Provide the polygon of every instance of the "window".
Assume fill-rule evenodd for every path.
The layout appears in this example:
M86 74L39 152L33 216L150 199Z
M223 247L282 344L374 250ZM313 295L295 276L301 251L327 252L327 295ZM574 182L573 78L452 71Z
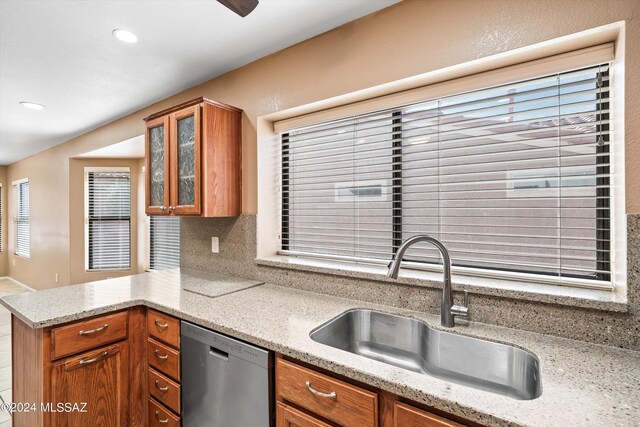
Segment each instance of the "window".
M150 216L149 243L150 252L149 255L149 270L160 270L170 268L179 267L180 261L180 221L179 217L163 216Z
M282 253L388 263L404 240L416 234L430 234L449 247L454 267L479 274L527 273L556 278L559 283L577 278L596 287L611 287L610 198L609 73L606 64L354 116L288 131L282 135ZM417 268L441 263L437 252L424 245L409 249L407 257Z
M14 186L16 198L16 209L15 224L16 240L15 255L26 258L30 258L30 212L29 207L30 203L29 196L29 181L25 179L14 183Z
M118 168L109 170L98 170L86 169L86 237L86 262L87 270L123 270L130 269L130 237L131 232L130 181L130 173L128 168Z
M0 184L0 253L4 250L2 238L3 237L2 230L3 208L2 203L3 199L2 188L2 184Z

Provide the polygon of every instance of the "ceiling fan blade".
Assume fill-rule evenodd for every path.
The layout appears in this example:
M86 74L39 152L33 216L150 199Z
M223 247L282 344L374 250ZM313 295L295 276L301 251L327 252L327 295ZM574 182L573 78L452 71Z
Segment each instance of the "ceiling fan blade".
M259 0L216 0L220 3L240 16L245 17L249 14L255 9L259 2Z

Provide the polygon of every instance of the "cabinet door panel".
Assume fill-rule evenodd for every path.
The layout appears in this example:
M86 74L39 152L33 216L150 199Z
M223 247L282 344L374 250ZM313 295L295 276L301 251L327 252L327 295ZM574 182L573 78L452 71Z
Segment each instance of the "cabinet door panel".
M90 425L109 427L116 427L128 424L128 394L129 390L128 377L128 343L124 342L104 347L59 362L51 366L51 404L55 408L60 409L60 405L77 405L80 410L85 402L85 412L69 411L65 409L75 407L64 406L62 411L51 411L51 426L56 427L82 427Z
M198 105L193 107L189 107L171 115L171 122L172 135L170 143L171 147L171 172L172 176L171 201L171 210L176 214L200 214L201 209L200 202L200 190L201 178L200 174L201 164L200 148L201 144L200 125L201 107Z
M394 406L394 427L462 427L462 425L447 419L400 402L395 402Z
M278 402L276 410L276 427L329 427L331 426L315 418L293 408Z
M154 120L147 123L146 140L146 213L150 215L158 215L169 214L168 206L170 201L169 184L169 122L168 117L163 117Z

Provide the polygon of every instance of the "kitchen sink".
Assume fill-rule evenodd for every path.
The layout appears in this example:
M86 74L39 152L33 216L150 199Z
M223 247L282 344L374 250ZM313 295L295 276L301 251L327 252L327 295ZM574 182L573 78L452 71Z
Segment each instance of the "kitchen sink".
M540 364L536 356L530 352L511 346L434 329L419 321L412 319L369 310L355 309L344 313L313 330L309 336L315 341L336 348L412 371L455 383L480 389L522 400L530 400L539 397L542 391Z

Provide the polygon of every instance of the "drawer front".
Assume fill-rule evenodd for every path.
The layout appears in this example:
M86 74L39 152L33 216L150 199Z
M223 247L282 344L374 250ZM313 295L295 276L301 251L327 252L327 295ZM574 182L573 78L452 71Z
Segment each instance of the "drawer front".
M462 427L462 425L436 415L405 404L400 402L394 402L394 427Z
M276 427L331 427L331 426L313 417L284 404L278 402L276 410Z
M158 312L154 310L148 309L147 314L147 328L149 336L150 336L171 346L178 349L180 348L180 321L174 317Z
M302 407L327 419L348 427L377 426L377 413L378 409L377 394L303 367L282 359L277 359L276 368L276 381L278 397Z
M168 376L177 381L180 381L180 352L158 342L149 337L147 344L147 357L149 365L156 369L158 371Z
M148 427L180 427L180 418L175 415L158 403L152 399L148 399Z
M65 326L52 329L51 333L52 359L56 359L98 347L102 345L123 339L127 337L127 326L128 312L122 312L78 322Z
M151 368L149 368L148 379L148 390L150 395L176 413L179 414L181 409L180 404L180 385L158 372Z

